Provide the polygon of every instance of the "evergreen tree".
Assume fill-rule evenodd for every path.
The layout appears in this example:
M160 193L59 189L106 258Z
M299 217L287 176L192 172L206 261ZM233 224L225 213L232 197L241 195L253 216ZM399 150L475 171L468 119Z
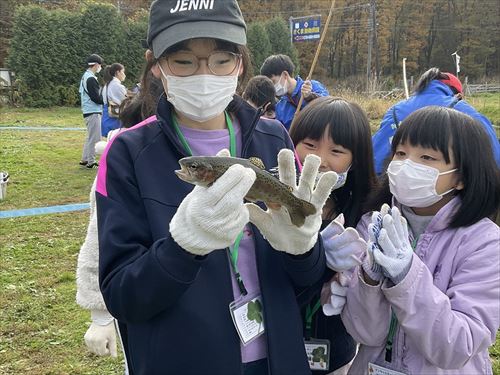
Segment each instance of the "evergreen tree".
M290 32L289 28L287 24L283 18L277 17L269 20L265 23L265 27L268 35L271 46L271 54L282 54L287 55L291 58L295 65L298 72L299 66L298 54L296 48L291 44L290 37Z
M252 58L252 62L254 69L254 74L258 75L261 66L263 62L268 56L272 54L271 44L267 33L263 23L259 22L255 22L248 25L247 36L247 45L251 53Z

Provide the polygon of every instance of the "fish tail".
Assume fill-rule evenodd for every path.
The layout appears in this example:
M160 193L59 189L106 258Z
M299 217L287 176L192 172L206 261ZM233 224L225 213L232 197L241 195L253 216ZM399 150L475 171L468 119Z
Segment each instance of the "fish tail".
M304 200L300 200L299 204L294 206L293 208L289 208L289 211L291 222L298 227L301 227L304 223L307 216L311 215L316 213L316 209L314 205Z

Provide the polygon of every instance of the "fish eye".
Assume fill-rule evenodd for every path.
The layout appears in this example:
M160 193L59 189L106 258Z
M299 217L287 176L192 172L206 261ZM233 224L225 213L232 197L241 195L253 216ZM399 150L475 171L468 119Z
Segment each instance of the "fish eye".
M189 165L189 169L194 170L198 169L197 168L197 165L193 163L194 164L191 164Z

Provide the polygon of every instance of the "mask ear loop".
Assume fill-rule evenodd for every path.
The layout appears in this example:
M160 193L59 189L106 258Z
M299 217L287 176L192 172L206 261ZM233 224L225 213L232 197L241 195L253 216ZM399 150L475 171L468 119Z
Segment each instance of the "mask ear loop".
M436 188L436 187L434 187L434 191L436 192L436 195L443 197L448 194L454 190L456 190L456 186L454 187L453 187L447 191L440 194L437 193ZM457 169L459 168L454 168L454 169L440 173L439 172L438 177L444 175L452 173L459 170ZM435 186L436 186L437 182L437 178L436 181Z
M159 62L158 60L157 63L156 63L164 79L167 80L167 76L163 70L163 68L162 68L160 63Z

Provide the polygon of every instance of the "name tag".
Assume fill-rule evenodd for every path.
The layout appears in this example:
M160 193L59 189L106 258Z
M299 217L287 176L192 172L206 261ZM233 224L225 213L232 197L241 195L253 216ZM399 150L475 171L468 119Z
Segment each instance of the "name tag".
M405 373L382 367L383 366L376 365L372 363L368 363L368 374L373 375L407 375Z
M321 370L325 371L329 370L330 348L330 344L329 340L311 339L309 340L304 340L304 343L310 369L313 370Z
M259 295L251 298L247 301L233 301L229 306L232 319L241 341L245 345L251 342L264 333L265 329L264 324L262 297Z

